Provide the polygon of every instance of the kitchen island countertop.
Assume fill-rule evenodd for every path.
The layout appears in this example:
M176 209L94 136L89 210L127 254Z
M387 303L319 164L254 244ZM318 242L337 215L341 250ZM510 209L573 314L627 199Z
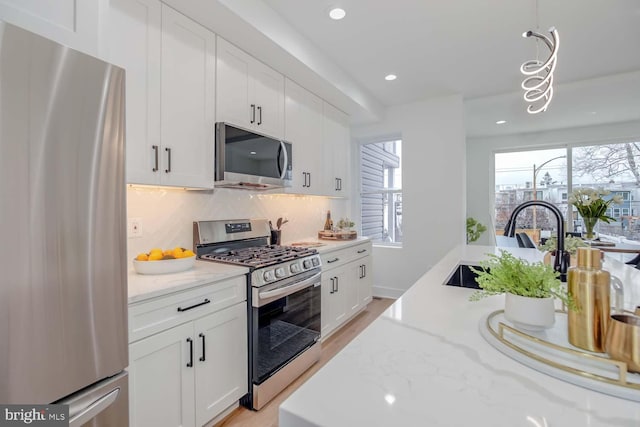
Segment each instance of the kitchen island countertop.
M418 281L383 314L286 400L280 407L279 427L344 426L425 426L558 427L572 426L609 427L620 426L631 427L640 425L640 405L636 402L613 397L573 385L536 371L513 360L492 347L481 336L478 329L481 321L488 313L503 308L504 296L493 296L477 302L467 301L473 290L443 285L458 264L475 264L489 253L498 253L498 248L482 246L460 246L450 252ZM640 301L640 271L615 261L606 260L603 267L621 279L625 285L625 305L629 308ZM542 259L542 254L534 249L508 248L514 255L534 261Z

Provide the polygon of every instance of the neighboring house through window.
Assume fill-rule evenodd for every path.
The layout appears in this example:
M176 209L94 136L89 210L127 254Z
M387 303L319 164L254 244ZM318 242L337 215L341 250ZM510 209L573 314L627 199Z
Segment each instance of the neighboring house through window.
M400 140L363 144L360 150L361 202L361 213L362 235L371 238L373 242L378 244L401 245L402 239L402 201L401 144Z

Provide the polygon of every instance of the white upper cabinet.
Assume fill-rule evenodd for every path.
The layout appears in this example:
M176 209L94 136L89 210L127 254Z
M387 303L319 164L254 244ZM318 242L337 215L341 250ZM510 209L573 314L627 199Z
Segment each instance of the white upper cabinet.
M323 170L321 162L323 156L322 137L322 117L323 101L319 98L287 78L285 84L285 140L292 144L293 169L292 178L292 187L287 189L287 192L299 194L322 194L324 190Z
M163 185L193 188L213 188L215 93L215 34L156 0L104 0L104 4L100 54L107 60L126 69L127 159L127 182L134 184Z
M161 107L161 132L163 164L161 171L161 180L165 185L204 188L213 188L214 174L215 96L215 34L163 4L162 9Z
M0 0L0 19L18 26L67 46L94 56L98 56L99 0Z
M149 184L160 184L160 170L156 163L156 155L160 163L160 99L161 77L160 73L161 51L161 3L157 0L105 0L101 41L101 56L108 61L126 69L126 179L128 183Z
M284 76L270 68L220 37L217 37L217 101L216 105L218 122L225 122L279 139L284 137Z
M349 167L351 148L350 133L348 117L346 114L324 101L323 110L323 136L324 168L323 172L324 180L324 194L332 196L348 197L349 193L350 178Z

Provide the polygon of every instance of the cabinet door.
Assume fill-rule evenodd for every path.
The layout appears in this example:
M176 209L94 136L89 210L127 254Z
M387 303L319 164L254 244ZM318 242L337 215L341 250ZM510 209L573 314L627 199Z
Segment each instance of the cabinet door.
M101 55L108 61L126 69L126 136L126 183L158 185L160 182L160 168L156 161L156 151L160 157L160 77L161 37L161 3L157 0L106 0L101 40Z
M195 337L198 342L196 354L196 420L198 426L203 425L216 416L247 393L248 389L247 310L245 301L195 321Z
M338 292L345 301L344 304L346 317L343 321L355 314L361 307L358 293L359 271L360 261L355 261L348 264L345 268L345 272L338 276Z
M324 186L321 161L322 157L322 100L290 80L285 81L285 139L292 144L293 170L293 179L292 186L287 192L299 194L323 194Z
M337 196L348 197L349 193L349 167L351 148L350 133L348 121L348 116L328 103L324 102L323 109L323 133L324 173L324 186L325 194L332 196Z
M256 120L256 109L255 104L251 107L253 101L250 97L250 90L249 86L251 57L222 38L217 37L217 50L216 69L217 89L216 108L217 112L216 121L229 123L244 128L252 128Z
M358 296L360 307L365 307L372 299L372 293L373 277L371 255L357 261L358 267Z
M98 56L98 42L99 0L0 0L0 19L18 26L67 46L94 56Z
M321 338L325 338L329 334L336 328L334 301L334 290L335 288L334 277L329 270L328 272L322 272L321 291Z
M187 366L191 358L191 346L187 339L193 339L193 323L190 322L131 344L129 348L129 368L130 426L176 427L195 427L194 406L194 368Z
M215 95L215 34L163 4L162 8L161 115L162 161L161 174L161 182L166 185L201 188L213 188Z
M281 140L284 136L284 76L263 64L258 61L252 62L251 79L253 98L256 105L256 112L255 129L259 132Z

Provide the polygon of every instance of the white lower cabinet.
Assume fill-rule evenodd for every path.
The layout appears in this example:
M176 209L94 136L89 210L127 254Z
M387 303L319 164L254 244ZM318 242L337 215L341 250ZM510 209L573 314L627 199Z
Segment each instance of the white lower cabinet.
M248 376L247 319L246 303L242 303L224 310L202 318L194 322L194 338L199 341L195 347L202 348L202 353L195 353L195 390L196 426L202 426L238 400L247 393Z
M356 314L366 307L372 298L371 253L371 242L365 242L348 248L322 253L322 280L321 339L325 339Z
M130 322L132 311L139 314L133 319L158 325L157 313L168 307L176 311L175 305L183 310L176 313L184 315L185 322L133 342L129 347L130 427L201 427L239 401L248 392L247 308L245 300L237 303L237 298L246 298L246 294L234 294L234 290L240 290L243 277L219 286L206 287L199 291L192 291L143 303L134 308L130 306ZM215 302L226 297L230 300L236 299L232 305L219 309ZM221 287L223 292L213 293Z

